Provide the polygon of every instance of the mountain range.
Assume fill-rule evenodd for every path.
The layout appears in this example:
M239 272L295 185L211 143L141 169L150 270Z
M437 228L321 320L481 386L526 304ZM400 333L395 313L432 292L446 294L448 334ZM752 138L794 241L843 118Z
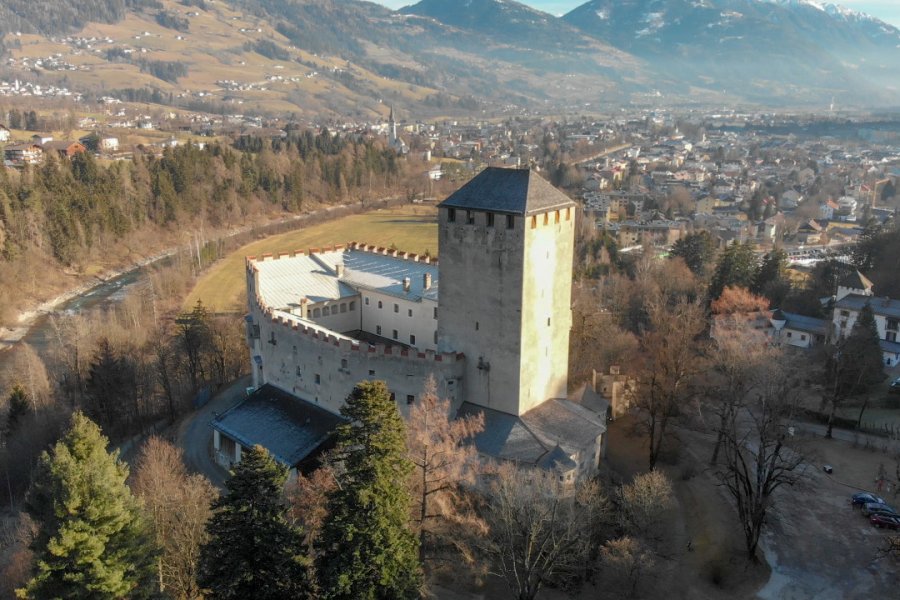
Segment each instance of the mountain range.
M527 105L572 109L590 105L650 102L718 104L744 102L772 105L827 106L833 97L840 105L899 105L900 29L858 12L812 0L591 0L559 18L512 0L424 0L396 11L360 0L177 0L0 0L0 33L12 57L26 56L29 43L43 50L40 39L78 32L83 34L152 33L139 51L149 57L184 63L187 74L175 81L156 79L144 63L121 61L129 37L115 40L124 47L107 64L91 63L92 77L67 72L65 80L75 85L117 87L103 73L132 69L137 73L128 83L172 94L209 87L212 99L251 99L263 109L352 114L383 113L387 103L397 103L413 111L443 113ZM241 66L256 65L246 77L279 68L284 76L318 76L327 86L302 82L266 97L213 89L221 79L241 81ZM168 31L181 26L181 36Z

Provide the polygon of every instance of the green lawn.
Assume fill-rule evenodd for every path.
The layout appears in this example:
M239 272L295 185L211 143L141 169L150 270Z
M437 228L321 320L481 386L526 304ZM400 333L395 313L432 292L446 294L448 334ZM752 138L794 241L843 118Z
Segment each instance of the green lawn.
M186 310L191 308L199 298L212 312L238 312L246 310L245 271L245 257L249 255L258 256L265 253L291 252L295 250L356 241L388 247L393 243L398 249L409 252L437 254L437 235L436 212L433 206L405 206L355 215L277 235L245 245L218 262L201 277L183 304Z

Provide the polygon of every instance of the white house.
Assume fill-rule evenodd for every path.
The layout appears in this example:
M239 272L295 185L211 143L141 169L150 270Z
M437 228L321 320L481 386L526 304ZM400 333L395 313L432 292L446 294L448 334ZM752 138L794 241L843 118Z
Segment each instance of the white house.
M11 134L9 129L0 123L0 142L8 142L10 138Z
M900 300L896 300L886 297L879 297L851 293L838 300L835 304L833 316L833 330L835 336L847 336L851 331L863 307L869 305L874 315L885 365L890 367L900 364L900 343L897 338L900 333Z

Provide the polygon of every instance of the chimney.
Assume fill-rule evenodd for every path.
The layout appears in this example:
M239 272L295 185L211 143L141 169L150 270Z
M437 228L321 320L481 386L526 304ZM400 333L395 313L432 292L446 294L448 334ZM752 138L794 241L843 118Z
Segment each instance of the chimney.
M411 285L411 281L409 277L405 277L403 280L403 290L408 293L410 290Z
M341 279L344 275L344 265L343 263L339 263L335 265L336 276Z
M431 288L432 282L432 276L430 272L426 272L423 276L423 289L427 291Z
M300 316L303 320L308 318L308 306L309 302L308 298L304 297L300 299Z

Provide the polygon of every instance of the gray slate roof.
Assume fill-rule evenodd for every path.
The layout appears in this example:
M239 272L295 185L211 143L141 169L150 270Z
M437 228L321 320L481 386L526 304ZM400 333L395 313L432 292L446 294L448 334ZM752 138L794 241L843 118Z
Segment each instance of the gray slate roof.
M239 404L212 420L212 427L248 448L258 444L264 447L280 462L290 467L295 466L314 451L329 438L337 426L343 422L342 418L326 410L270 385L264 385Z
M443 207L523 215L528 215L568 206L574 206L574 202L532 170L488 167L439 205Z
M829 321L788 312L779 311L786 321L785 328L822 335L827 335L829 331L828 325Z
M874 314L887 317L900 318L900 300L873 296L867 296L856 294L849 294L837 302L835 306L839 309L845 309L859 311L868 303L871 307Z
M514 461L554 470L569 470L578 466L569 457L579 450L592 446L597 436L606 432L604 419L580 404L564 399L550 399L519 417L466 402L462 404L457 414L459 418L484 413L485 423L484 430L475 437L475 446L480 453L495 458Z

